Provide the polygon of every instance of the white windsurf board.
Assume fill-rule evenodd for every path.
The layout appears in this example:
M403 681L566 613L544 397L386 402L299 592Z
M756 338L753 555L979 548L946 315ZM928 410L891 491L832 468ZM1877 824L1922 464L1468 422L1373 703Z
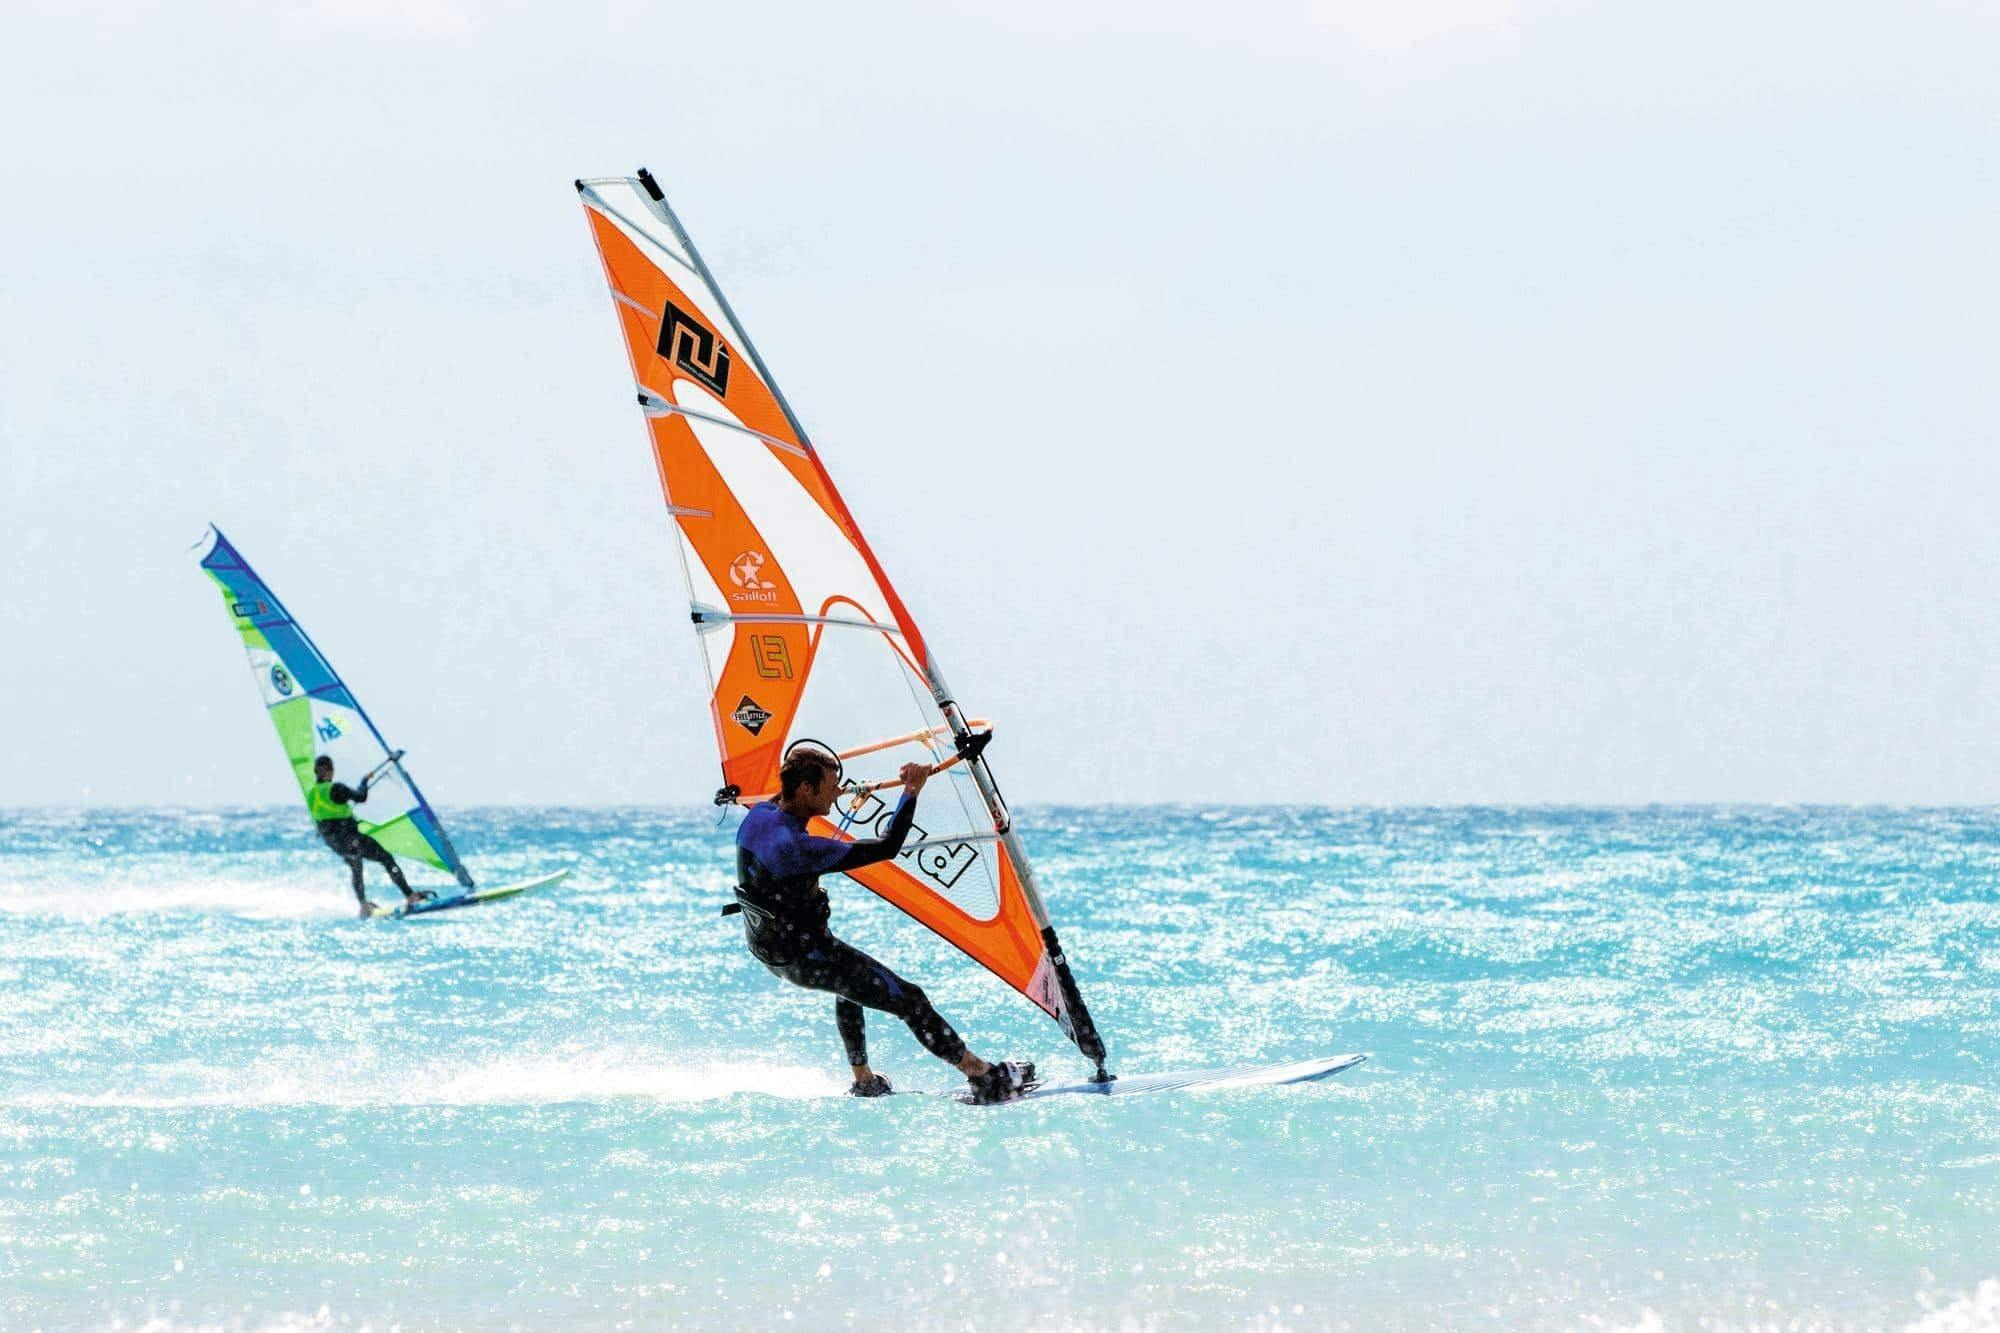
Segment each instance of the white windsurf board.
M1308 1082L1328 1078L1364 1062L1366 1055L1354 1053L1279 1063L1148 1074L1121 1075L1106 1084L1085 1080L1035 1084L1023 1093L999 1103L976 1103L962 1090L945 1094L967 1104L1004 1106L1045 1097L1064 1095L1123 1096L1162 1092L1207 1091Z
M440 895L414 904L400 904L392 908L380 909L371 914L371 918L403 919L457 908L483 905L559 884L570 874L567 867L556 872L534 879L511 884Z

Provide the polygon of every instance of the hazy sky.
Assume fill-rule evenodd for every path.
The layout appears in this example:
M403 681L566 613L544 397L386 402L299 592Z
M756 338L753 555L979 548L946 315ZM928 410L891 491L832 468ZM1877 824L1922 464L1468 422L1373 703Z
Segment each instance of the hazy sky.
M97 6L10 3L0 24L4 604L0 803L279 802L293 789L218 598L183 550L215 519L308 625L439 802L701 802L718 780L697 651L617 327L571 179L652 166L704 250L968 706L1001 723L991 758L1010 799L1367 802L1745 800L2000 802L1999 650L2000 9L1991 4L1554 4L1469 0L1271 4L487 5L398 0Z

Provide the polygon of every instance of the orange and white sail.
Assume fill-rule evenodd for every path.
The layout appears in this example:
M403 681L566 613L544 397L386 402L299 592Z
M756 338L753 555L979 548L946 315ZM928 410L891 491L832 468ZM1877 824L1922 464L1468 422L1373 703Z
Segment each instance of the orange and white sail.
M808 739L841 756L854 788L815 833L868 838L893 809L878 793L903 762L918 760L938 767L919 807L916 831L900 857L856 872L854 878L967 953L1055 1018L1103 1073L1103 1048L1080 999L982 751L991 728L958 707L911 613L895 591L812 446L657 184L644 173L576 182L613 297L688 583L690 611L706 666L724 785L717 800L750 803L774 794L787 748Z

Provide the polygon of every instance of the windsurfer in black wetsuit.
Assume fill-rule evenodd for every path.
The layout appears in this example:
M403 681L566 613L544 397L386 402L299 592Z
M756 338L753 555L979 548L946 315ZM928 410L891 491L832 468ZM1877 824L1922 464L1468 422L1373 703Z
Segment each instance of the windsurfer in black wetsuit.
M819 750L799 746L782 764L779 798L753 807L739 829L737 905L744 915L749 949L773 974L799 986L836 994L835 1018L853 1075L852 1096L880 1096L892 1091L887 1079L870 1068L865 1041L863 1007L889 1013L903 1020L926 1050L967 1074L976 1100L997 1101L1018 1093L1034 1079L1034 1065L1015 1061L992 1064L974 1055L919 988L874 959L831 935L828 925L831 905L818 879L822 874L853 871L897 856L911 829L918 794L931 772L925 764L905 764L900 771L903 793L882 839L850 842L808 833L808 820L829 814L841 786L837 761Z
M363 861L373 861L383 866L394 885L403 893L406 903L413 904L432 895L411 889L393 856L374 839L359 830L351 805L366 802L370 781L366 776L355 789L334 780L334 765L330 757L321 754L314 761L315 784L305 794L320 837L350 866L353 889L363 917L371 916L376 906L365 896Z

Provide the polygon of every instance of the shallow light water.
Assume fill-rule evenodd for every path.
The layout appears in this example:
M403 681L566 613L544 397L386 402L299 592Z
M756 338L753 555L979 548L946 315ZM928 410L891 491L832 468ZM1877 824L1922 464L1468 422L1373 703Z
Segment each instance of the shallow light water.
M1115 1066L1135 1072L1363 1050L1370 1063L1321 1085L1128 1099L1063 1098L990 1110L927 1097L848 1100L829 1004L771 980L718 911L730 884L729 833L710 812L482 809L447 815L463 851L488 882L573 863L566 891L407 923L353 921L343 870L291 810L0 813L0 1327L552 1327L1272 1328L1981 1328L2000 1316L2000 812L1791 809L1272 811L1158 808L1025 810L1028 843ZM922 983L978 1050L1080 1075L1054 1026L959 955L856 888L832 881L841 933ZM891 1021L870 1022L876 1062L904 1087L945 1088L952 1077Z

